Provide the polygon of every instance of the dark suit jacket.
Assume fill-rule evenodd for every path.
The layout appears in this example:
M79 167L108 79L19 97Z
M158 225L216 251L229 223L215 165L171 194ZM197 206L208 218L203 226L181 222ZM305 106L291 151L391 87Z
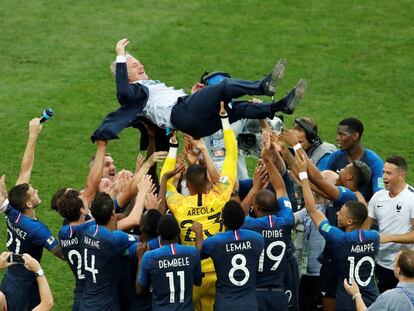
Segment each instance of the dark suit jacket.
M148 88L138 83L129 84L128 79L126 63L116 63L116 80L117 98L121 106L115 111L108 114L103 121L97 130L92 134L91 138L92 142L99 140L104 140L119 139L118 134L127 127L133 127L138 128L141 132L141 137L140 150L146 150L148 143L148 137L144 126L142 125L138 116L142 113L148 99L149 93ZM157 144L157 150L168 150L168 139L165 134L165 130L157 128L156 138Z

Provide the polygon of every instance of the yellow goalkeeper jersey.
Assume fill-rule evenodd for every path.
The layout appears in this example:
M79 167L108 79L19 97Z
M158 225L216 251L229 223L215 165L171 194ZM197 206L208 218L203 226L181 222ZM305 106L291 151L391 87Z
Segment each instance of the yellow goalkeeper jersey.
M237 176L237 155L238 157L237 143L232 129L226 129L224 132L224 138L226 154L222 169L220 180L212 188L208 193L204 194L192 195L186 196L178 193L173 184L173 178L167 182L167 188L166 199L169 208L179 223L181 231L180 236L182 244L187 245L195 246L195 234L190 229L193 221L197 221L203 225L204 238L214 235L225 230L221 220L221 212L226 202L230 200ZM161 173L161 178L165 172L175 169L176 158L167 158L164 163ZM214 266L211 259L202 260L202 271L207 272L214 271Z

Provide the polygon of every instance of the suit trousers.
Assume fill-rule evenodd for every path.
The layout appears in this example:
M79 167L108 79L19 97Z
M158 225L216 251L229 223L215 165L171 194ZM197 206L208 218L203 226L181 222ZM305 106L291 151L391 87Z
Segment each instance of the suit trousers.
M199 138L211 135L221 129L221 121L219 115L221 101L225 102L227 111L229 116L230 124L241 119L256 119L273 118L276 111L279 111L285 98L278 102L264 103L257 104L246 101L234 101L229 108L229 104L234 98L238 98L245 95L265 95L265 84L269 77L263 80L250 81L231 79L224 79L220 83L206 87L191 95L179 98L171 113L171 122L175 129L179 130L196 138Z

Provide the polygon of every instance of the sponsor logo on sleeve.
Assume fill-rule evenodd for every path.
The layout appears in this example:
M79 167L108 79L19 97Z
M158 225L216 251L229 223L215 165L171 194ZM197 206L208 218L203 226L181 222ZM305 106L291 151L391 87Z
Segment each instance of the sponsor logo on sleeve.
M55 239L52 235L51 237L48 238L47 242L50 246L51 245L54 243Z
M329 232L331 228L331 225L328 223L324 223L321 228L321 230L325 232Z

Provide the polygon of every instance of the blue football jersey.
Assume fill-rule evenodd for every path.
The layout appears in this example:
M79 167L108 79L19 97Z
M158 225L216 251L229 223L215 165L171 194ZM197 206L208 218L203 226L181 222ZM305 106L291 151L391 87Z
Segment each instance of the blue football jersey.
M141 271L138 281L141 285L148 288L152 286L153 310L194 310L192 299L192 294L193 284L197 285L201 285L202 276L200 256L199 252L195 247L180 245L175 243L165 245L160 248L146 252L143 257L141 267Z
M371 305L377 297L378 293L374 275L375 263L375 257L378 252L380 237L378 231L372 230L355 230L351 232L345 232L334 226L331 226L327 220L320 223L319 231L326 240L326 242L334 252L335 256L335 270L337 278L336 303L336 310L355 310L355 303L352 298L346 291L343 285L344 278L348 279L353 278L358 285L364 301L367 306Z
M259 261L256 285L257 288L279 288L283 289L284 285L284 275L286 267L287 247L291 240L291 231L294 224L294 216L291 208L291 204L288 198L278 198L278 205L280 208L278 215L269 215L257 218L253 218L249 216L245 217L245 222L243 228L255 231L261 234L264 238L265 245L260 257Z
M346 202L351 201L357 201L356 193L345 187L341 186L337 186L338 192L339 190L339 195L338 200L334 200L330 201L326 209L325 214L328 221L332 226L338 226L337 217L337 213ZM328 260L332 260L334 256L331 248L330 247L329 243L326 243L323 254L324 258Z
M42 256L43 248L50 250L57 246L58 242L51 233L47 226L38 220L28 217L15 209L9 204L6 209L5 214L8 235L7 240L7 247L9 252L20 254L27 253L40 262ZM6 274L22 284L32 286L37 284L33 273L25 268L23 265L16 264L11 266L7 269Z
M148 241L147 244L150 250L152 250L162 247L163 245L162 241L160 236L157 237Z
M83 299L81 306L81 310L120 310L118 293L117 290L121 273L122 255L126 254L132 257L136 256L137 238L121 231L109 231L106 227L95 224L86 228L83 232L81 243L81 253L83 256L83 260L85 275L85 285Z
M264 247L264 239L262 235L253 231L244 229L234 230L230 230L223 233L219 233L205 240L202 247L202 254L209 256L213 259L215 270L217 275L215 310L253 310L257 309L257 305L255 292L256 284L256 276L258 268L259 259Z
M84 223L80 225L74 226L66 225L61 228L58 234L60 245L64 256L75 278L75 283L74 296L75 300L81 300L83 295L84 283L85 275L83 261L83 256L81 248L81 242L83 231L88 227L92 225L96 225L94 221L89 221Z

